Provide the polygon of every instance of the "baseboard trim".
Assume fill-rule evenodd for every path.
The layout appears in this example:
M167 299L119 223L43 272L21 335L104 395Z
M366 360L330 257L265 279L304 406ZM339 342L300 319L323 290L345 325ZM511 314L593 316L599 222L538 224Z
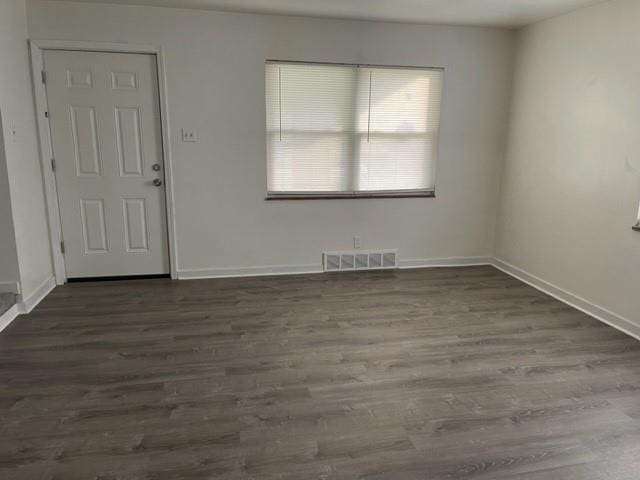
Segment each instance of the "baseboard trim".
M619 330L628 335L640 340L640 325L609 310L557 286L506 262L500 259L494 258L492 263L494 267L515 278L533 287L582 312Z
M217 268L207 269L178 270L178 279L182 280L195 279L223 278L280 275L309 274L316 273L322 273L322 264L314 264L312 265L276 265L270 266Z
M492 265L492 258L488 256L480 256L476 257L454 257L430 259L419 259L399 260L399 268L403 269L436 268L441 267L458 267L473 266Z
M20 313L30 313L56 286L56 282L54 277L49 277L38 286L31 294L24 298L20 304Z
M9 281L2 281L4 282L0 282L0 292L5 292L17 294L20 294L19 282Z
M21 301L12 306L11 308L0 317L0 333L21 314L29 313L56 287L56 282L54 277L49 277L44 281L29 295Z
M0 316L0 332L2 332L16 317L20 315L21 311L20 304L15 304Z
M223 278L280 275L309 274L322 273L323 269L321 264L308 264L306 265L277 265L252 267L224 268L181 270L178 271L178 279L182 280L191 279ZM450 258L420 259L400 260L399 265L399 269L466 266L492 265L492 257L452 257Z

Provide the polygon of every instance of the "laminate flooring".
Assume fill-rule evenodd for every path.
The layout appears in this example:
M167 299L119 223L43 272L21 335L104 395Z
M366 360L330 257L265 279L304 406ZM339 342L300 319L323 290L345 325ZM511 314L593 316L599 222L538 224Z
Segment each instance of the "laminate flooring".
M55 289L31 314L18 317L0 336L0 478L8 480L155 480L238 479L497 480L640 480L640 342L488 266L476 267L183 281L163 279L69 284Z

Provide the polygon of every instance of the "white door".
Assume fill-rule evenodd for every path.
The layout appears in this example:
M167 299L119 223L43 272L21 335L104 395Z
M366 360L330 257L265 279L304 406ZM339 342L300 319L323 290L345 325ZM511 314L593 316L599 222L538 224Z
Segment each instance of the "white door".
M67 278L161 274L169 273L168 245L166 226L164 171L155 56L142 54L64 51L44 51L48 105L64 246Z

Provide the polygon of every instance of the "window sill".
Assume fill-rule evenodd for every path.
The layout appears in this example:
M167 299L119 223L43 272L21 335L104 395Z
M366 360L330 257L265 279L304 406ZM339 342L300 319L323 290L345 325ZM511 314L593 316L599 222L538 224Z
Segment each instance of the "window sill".
M399 192L389 193L371 192L373 193L362 193L358 194L344 193L310 194L268 194L265 200L271 201L276 200L316 200L339 199L376 199L384 198L388 199L393 198L435 198L435 192L407 192L403 193Z

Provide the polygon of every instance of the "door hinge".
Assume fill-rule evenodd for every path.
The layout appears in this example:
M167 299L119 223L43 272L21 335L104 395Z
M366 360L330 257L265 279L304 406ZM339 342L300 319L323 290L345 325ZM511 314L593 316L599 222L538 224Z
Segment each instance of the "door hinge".
M46 111L44 113L45 118L49 118L49 113L50 112Z
M61 241L60 244L61 253L64 254L65 254L65 245L64 241Z
M47 75L45 70L41 70L41 75L42 83L46 85Z
M51 158L51 165L52 171L56 172L56 166L55 159L53 158Z

